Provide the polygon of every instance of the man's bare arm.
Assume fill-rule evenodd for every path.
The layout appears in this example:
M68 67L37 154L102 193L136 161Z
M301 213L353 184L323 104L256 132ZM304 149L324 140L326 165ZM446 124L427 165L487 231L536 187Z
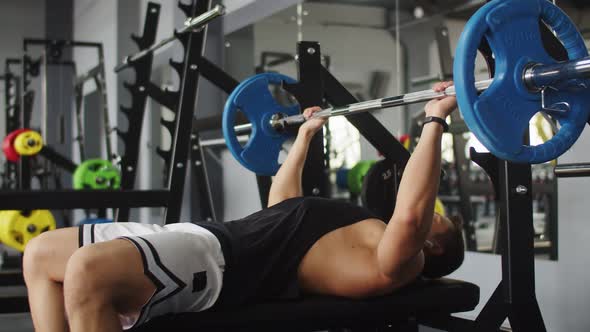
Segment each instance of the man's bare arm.
M394 213L379 244L377 253L378 263L383 274L390 277L395 277L407 268L415 270L421 270L424 260L423 249L432 224L435 200L438 190L441 167L441 144L443 129L441 124L432 122L424 125L420 140L406 166L400 184ZM435 116L445 119L456 107L456 98L448 97L441 100L433 100L425 106L427 116ZM443 90L452 84L451 82L435 84L434 90Z
M268 206L271 206L289 198L303 196L302 183L302 174L310 143L314 135L322 128L326 121L325 119L313 119L303 124L299 129L298 134L290 150L286 159L273 179L269 195ZM320 111L319 107L306 109L303 114L308 118L315 112Z

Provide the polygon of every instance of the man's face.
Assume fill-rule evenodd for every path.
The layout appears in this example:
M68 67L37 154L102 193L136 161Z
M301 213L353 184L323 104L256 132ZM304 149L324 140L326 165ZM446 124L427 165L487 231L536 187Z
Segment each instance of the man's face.
M427 239L434 245L434 252L444 249L442 243L440 243L440 239L444 238L447 233L451 231L454 226L450 220L440 215L435 213L433 219L432 225Z

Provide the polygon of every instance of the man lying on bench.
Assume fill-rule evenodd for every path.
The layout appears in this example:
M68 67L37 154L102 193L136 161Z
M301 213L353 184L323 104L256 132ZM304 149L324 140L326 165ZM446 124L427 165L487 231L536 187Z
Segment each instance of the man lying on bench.
M120 223L89 225L47 232L32 240L25 250L24 273L28 290L30 307L36 331L65 331L69 325L71 332L118 331L142 324L155 317L170 313L202 311L211 307L229 308L260 300L297 298L301 292L356 298L362 298L389 293L421 277L437 278L451 273L461 265L464 255L461 225L433 212L440 176L442 124L439 119L445 119L456 107L455 97L439 99L426 104L426 114L430 120L425 122L421 138L407 165L400 185L395 212L387 225L365 209L351 204L322 198L302 197L301 181L302 171L311 139L326 122L322 119L312 119L302 125L286 160L275 177L271 188L268 207L242 219L225 223L180 223L163 226L135 223ZM453 83L448 82L435 85L435 90L442 91ZM318 108L305 109L305 115L308 119Z

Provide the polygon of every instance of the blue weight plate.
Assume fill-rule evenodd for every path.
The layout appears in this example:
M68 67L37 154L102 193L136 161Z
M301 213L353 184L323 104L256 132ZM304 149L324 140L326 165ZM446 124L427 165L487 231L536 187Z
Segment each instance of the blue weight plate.
M570 59L578 59L588 55L583 39L569 18L557 7L545 0L496 0L485 5L473 15L466 25L458 44L455 56L454 75L459 107L468 127L489 151L499 157L513 162L532 163L542 163L556 158L569 149L580 135L590 114L590 94L586 91L573 92L565 91L552 92L549 97L549 102L568 102L572 111L552 115L560 122L561 128L557 135L543 144L536 146L523 145L523 135L528 128L531 117L541 110L541 94L528 91L522 78L524 68L531 63L551 64L556 62L544 49L538 22L540 18L554 29L566 48ZM474 86L474 71L476 51L483 37L487 39L494 54L496 63L496 71L494 80L490 87L479 96Z
M295 80L287 76L275 73L262 73L254 76L244 81L231 93L226 102L222 119L222 129L228 148L236 160L245 167L259 175L275 175L279 168L278 157L287 136L275 132L269 125L270 116L279 112L287 115L295 115L299 113L299 106L285 107L278 104L268 89L269 84L275 84L279 85L283 82L294 84ZM239 142L234 128L237 111L243 112L252 125L252 129L249 140L243 147Z
M350 170L346 168L339 168L336 174L336 183L338 187L338 188L348 190L348 173Z

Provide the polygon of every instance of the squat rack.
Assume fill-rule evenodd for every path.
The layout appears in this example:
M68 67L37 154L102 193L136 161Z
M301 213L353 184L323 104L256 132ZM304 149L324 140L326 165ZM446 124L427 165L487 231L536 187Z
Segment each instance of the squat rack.
M471 149L471 158L484 169L492 181L496 194L497 203L500 208L500 249L502 257L502 280L475 322L447 315L439 316L418 316L417 322L434 327L455 331L497 331L505 319L509 318L514 331L547 331L536 299L534 267L534 238L532 200L532 178L531 165L511 163L497 158L489 153L478 153ZM321 104L321 99L311 102L301 96L301 92L314 85L305 85L313 76L313 83L320 82L319 97L323 97L336 107L357 102L348 92L320 63L320 50L318 42L300 42L298 46L299 82L294 86L285 84L284 88L296 97L302 107ZM369 113L358 113L346 117L372 145L384 154L386 159L391 159L396 168L396 173L399 178L409 157L409 152ZM310 155L306 162L318 175L323 171L321 161L323 151L310 149ZM312 179L304 189L312 192L326 180L320 176ZM315 64L315 71L306 71Z

